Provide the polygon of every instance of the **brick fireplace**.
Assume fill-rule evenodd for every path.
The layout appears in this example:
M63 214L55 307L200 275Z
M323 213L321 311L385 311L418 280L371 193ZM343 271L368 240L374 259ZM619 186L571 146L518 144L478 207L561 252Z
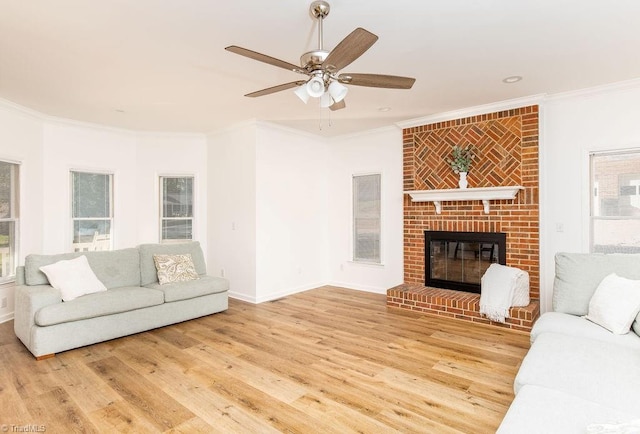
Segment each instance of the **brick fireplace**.
M403 129L403 153L404 191L447 189L457 189L458 176L450 168L446 161L453 145L473 145L477 155L468 174L469 188L482 187L523 186L514 199L492 201L488 215L484 211L481 201L441 202L441 213L437 215L433 202L413 202L407 193L404 198L404 283L387 291L387 306L418 311L529 331L539 313L539 194L538 133L538 105L519 108ZM491 232L507 233L506 265L517 267L529 272L531 305L521 308L512 308L507 324L495 323L481 317L479 313L479 294L425 287L425 256L424 230L438 231Z

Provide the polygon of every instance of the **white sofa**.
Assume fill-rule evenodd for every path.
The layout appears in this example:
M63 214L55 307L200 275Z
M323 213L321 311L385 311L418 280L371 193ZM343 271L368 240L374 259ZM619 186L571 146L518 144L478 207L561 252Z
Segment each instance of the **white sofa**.
M144 244L137 247L110 251L83 252L54 255L27 255L24 266L18 266L16 280L16 303L14 329L17 336L31 353L38 358L45 358L59 352L223 311L228 308L228 296L229 282L225 279L207 275L203 253L198 241L178 244ZM39 268L65 260L73 259L85 255L89 266L107 290L88 294L63 302L61 291L51 286L47 277ZM198 279L160 285L154 260L155 254L170 255L190 254Z
M544 313L535 324L531 333L532 346L523 361L515 380L514 388L516 396L499 428L497 433L543 433L640 432L640 402L637 398L640 382L640 315L636 317L628 334L617 335L583 317L589 310L589 303L602 279L612 273L628 279L640 280L640 255L558 253L556 257L556 273L553 298L553 312ZM615 431L603 431L606 427Z

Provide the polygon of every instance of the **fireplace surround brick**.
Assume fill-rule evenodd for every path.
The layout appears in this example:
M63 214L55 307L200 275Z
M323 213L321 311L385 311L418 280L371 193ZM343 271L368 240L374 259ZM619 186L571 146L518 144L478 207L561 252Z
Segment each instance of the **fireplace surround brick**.
M507 233L507 264L529 272L531 305L527 307L512 309L512 318L508 320L507 326L528 331L539 314L539 173L538 146L538 105L519 108L403 129L403 187L405 191L456 188L458 179L446 162L453 145L474 145L477 155L468 174L469 188L517 185L524 187L513 200L492 201L489 214L484 214L482 203L478 201L442 202L442 214L436 214L433 204L426 202L412 202L408 194L404 198L404 284L387 291L387 305L481 322L489 322L478 314L479 295L425 287L424 230L453 231L502 232Z

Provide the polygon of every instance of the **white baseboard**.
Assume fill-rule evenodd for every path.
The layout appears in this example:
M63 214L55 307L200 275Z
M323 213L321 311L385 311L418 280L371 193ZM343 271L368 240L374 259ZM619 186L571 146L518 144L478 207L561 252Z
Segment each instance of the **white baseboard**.
M263 297L258 298L257 303L261 303L271 301L285 297L294 294L317 288L325 285L325 283L317 283L313 284L305 285L276 293Z
M251 297L241 293L237 293L233 291L229 291L228 294L229 297L235 299L243 301L250 303L256 304L255 297Z
M0 323L2 323L10 321L14 319L14 312L10 312L2 315L0 315Z

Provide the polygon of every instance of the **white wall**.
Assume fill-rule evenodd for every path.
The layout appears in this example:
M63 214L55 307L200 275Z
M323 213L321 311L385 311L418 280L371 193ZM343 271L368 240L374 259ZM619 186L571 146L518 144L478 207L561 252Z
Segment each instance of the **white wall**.
M22 264L28 251L41 251L44 227L42 217L46 211L46 204L42 201L45 181L42 173L43 161L42 145L43 129L42 122L33 114L0 101L0 158L21 163L20 170L20 222L22 230L19 242L19 260Z
M256 302L270 300L326 284L328 277L327 271L328 249L328 206L327 147L320 138L290 131L266 124L261 124L258 129L256 156Z
M329 181L329 230L330 248L328 257L330 282L334 285L386 294L386 290L403 282L403 187L402 130L398 128L390 128L354 136L335 139L330 144L328 173ZM360 264L352 261L352 175L382 173L382 265Z
M640 148L640 80L615 85L591 89L587 91L548 97L544 105L542 130L541 167L542 184L541 195L541 303L543 310L551 310L555 253L563 251L576 252L589 252L589 177L588 154L592 151L634 148ZM559 224L562 228L562 232L557 231Z
M70 222L70 170L79 170L114 173L114 215L113 242L114 248L133 247L139 243L159 242L159 193L158 176L168 174L195 175L196 181L194 218L196 223L194 236L201 241L206 253L207 225L206 188L207 180L206 157L206 138L202 135L139 134L95 126L54 121L44 121L43 148L43 157L46 162L42 170L45 183L43 192L46 204L46 217L43 222L44 228L42 253L57 253L71 250L72 230Z
M262 302L326 284L330 284L381 293L403 281L402 144L401 130L395 127L359 135L328 140L264 123L251 122L208 136L209 200L209 268L218 274L222 268L231 282L231 296L252 302ZM383 210L383 266L352 263L351 229L352 211L351 181L353 174L382 172L383 182L382 200Z
M42 124L34 114L22 110L4 102L0 102L0 159L20 163L20 221L21 235L19 241L19 263L23 263L26 253L33 251L40 251L42 247L43 231L43 223L42 216L46 213L42 199L44 182L42 171L43 160L42 149ZM0 299L7 298L7 308L0 308L0 323L13 318L14 304L14 297L13 284L0 285Z
M136 136L131 133L97 127L53 121L45 121L43 139L43 176L45 181L42 199L45 203L46 216L43 221L44 228L42 252L28 252L51 254L72 251L72 237L70 194L70 171L75 170L104 172L114 174L113 209L114 214L113 241L114 248L132 247L137 243L137 237L136 174Z
M207 258L208 272L214 275L223 275L230 280L230 296L247 301L255 301L256 297L256 125L252 122L246 124L238 125L207 137L208 153L207 161L208 175L207 201L208 205L208 234L209 252Z
M137 137L136 155L137 159L135 170L137 191L135 195L137 213L137 225L131 224L132 228L136 230L137 239L136 244L158 242L160 229L159 214L160 205L159 184L159 176L194 176L194 238L200 242L204 252L207 252L208 211L207 188L208 184L207 169L207 142L205 136L198 134L142 134Z

